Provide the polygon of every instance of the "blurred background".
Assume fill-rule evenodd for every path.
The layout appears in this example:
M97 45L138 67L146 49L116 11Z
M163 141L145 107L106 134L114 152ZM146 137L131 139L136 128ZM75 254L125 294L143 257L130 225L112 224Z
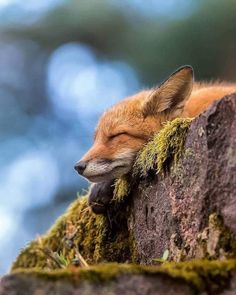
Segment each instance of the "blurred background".
M76 197L77 193L87 189L88 183L76 174L72 167L92 143L93 130L99 117L104 110L125 96L132 94L142 88L155 85L184 63L194 66L196 79L224 79L236 82L236 0L121 0L0 0L0 166L0 274L7 272L12 261L20 250L32 239L44 232Z

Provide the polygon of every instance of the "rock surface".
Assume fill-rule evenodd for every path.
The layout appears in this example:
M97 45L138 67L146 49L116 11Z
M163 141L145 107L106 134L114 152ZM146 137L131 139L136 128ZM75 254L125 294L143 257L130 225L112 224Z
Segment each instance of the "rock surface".
M153 295L191 295L192 293L191 287L176 280L160 276L156 277L156 276L132 275L123 275L118 277L114 280L104 283L94 283L84 282L78 285L63 281L51 281L40 279L34 276L19 274L21 275L11 275L4 278L1 285L0 290L0 295L45 295L43 294L52 295L67 295L90 294L105 295L103 294L116 295L124 294L131 295L133 294L138 295L146 295L144 294Z
M135 266L124 264L107 264L91 267L84 269L74 269L54 271L47 271L41 272L33 270L12 274L4 277L1 282L0 287L0 295L54 295L101 294L120 295L118 294L130 295L134 294L147 295L190 295L197 294L201 295L212 294L232 295L236 293L236 260L228 260L223 262L215 261L199 261L183 263L169 263L159 266Z
M218 243L220 238L217 233L220 229L217 225L217 215L221 216L231 232L236 234L236 114L236 95L231 95L217 102L207 111L194 120L189 129L185 145L185 153L176 166L164 177L157 175L151 179L142 181L138 187L132 193L132 215L129 226L134 230L134 236L137 243L137 250L139 261L145 264L151 264L155 258L161 257L165 250L169 249L173 259L177 260L189 258L199 258L208 256L214 258L224 255L227 250L234 250L231 240L228 245L222 245L222 249ZM210 230L215 225L215 232ZM201 249L200 244L206 248ZM211 214L215 214L211 219Z

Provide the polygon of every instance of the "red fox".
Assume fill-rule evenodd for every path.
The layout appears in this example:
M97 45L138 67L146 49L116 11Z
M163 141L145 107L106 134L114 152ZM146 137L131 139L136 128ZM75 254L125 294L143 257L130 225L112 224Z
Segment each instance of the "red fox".
M104 113L100 119L94 135L94 143L91 148L75 166L78 173L92 182L100 182L109 181L127 174L131 169L137 153L150 138L162 128L164 122L172 120L178 117L195 117L208 108L214 101L219 99L228 94L236 92L236 84L224 83L194 83L193 70L191 66L183 66L176 71L166 80L159 86L149 90L142 91L133 96L126 98L112 107Z

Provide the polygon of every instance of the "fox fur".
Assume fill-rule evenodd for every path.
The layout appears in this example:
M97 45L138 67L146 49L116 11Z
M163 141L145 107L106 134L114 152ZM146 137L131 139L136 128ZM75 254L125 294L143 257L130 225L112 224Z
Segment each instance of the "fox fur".
M188 117L192 118L197 116L204 111L215 101L226 95L236 92L236 84L223 82L209 83L194 83L193 69L189 66L183 66L176 71L165 81L160 86L147 90L142 91L130 97L126 98L109 109L101 116L94 134L94 144L78 163L76 164L75 169L83 176L92 182L101 182L114 179L122 176L128 173L131 169L138 151L152 138L152 136L160 130L165 122L180 117L184 118Z

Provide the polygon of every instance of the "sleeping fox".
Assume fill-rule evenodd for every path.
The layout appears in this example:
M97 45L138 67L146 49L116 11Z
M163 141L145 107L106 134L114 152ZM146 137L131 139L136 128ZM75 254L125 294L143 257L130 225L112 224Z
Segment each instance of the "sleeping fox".
M123 100L112 107L104 113L100 119L94 134L94 143L91 148L75 166L77 172L92 182L98 183L91 189L89 201L91 205L97 203L103 203L99 199L99 195L106 194L107 189L112 195L111 185L113 180L124 175L129 173L131 169L138 151L162 128L164 122L172 120L179 117L195 117L205 110L215 101L228 94L236 92L236 84L224 83L194 83L193 70L191 66L183 66L176 71L166 80L159 86L149 90L145 90Z

